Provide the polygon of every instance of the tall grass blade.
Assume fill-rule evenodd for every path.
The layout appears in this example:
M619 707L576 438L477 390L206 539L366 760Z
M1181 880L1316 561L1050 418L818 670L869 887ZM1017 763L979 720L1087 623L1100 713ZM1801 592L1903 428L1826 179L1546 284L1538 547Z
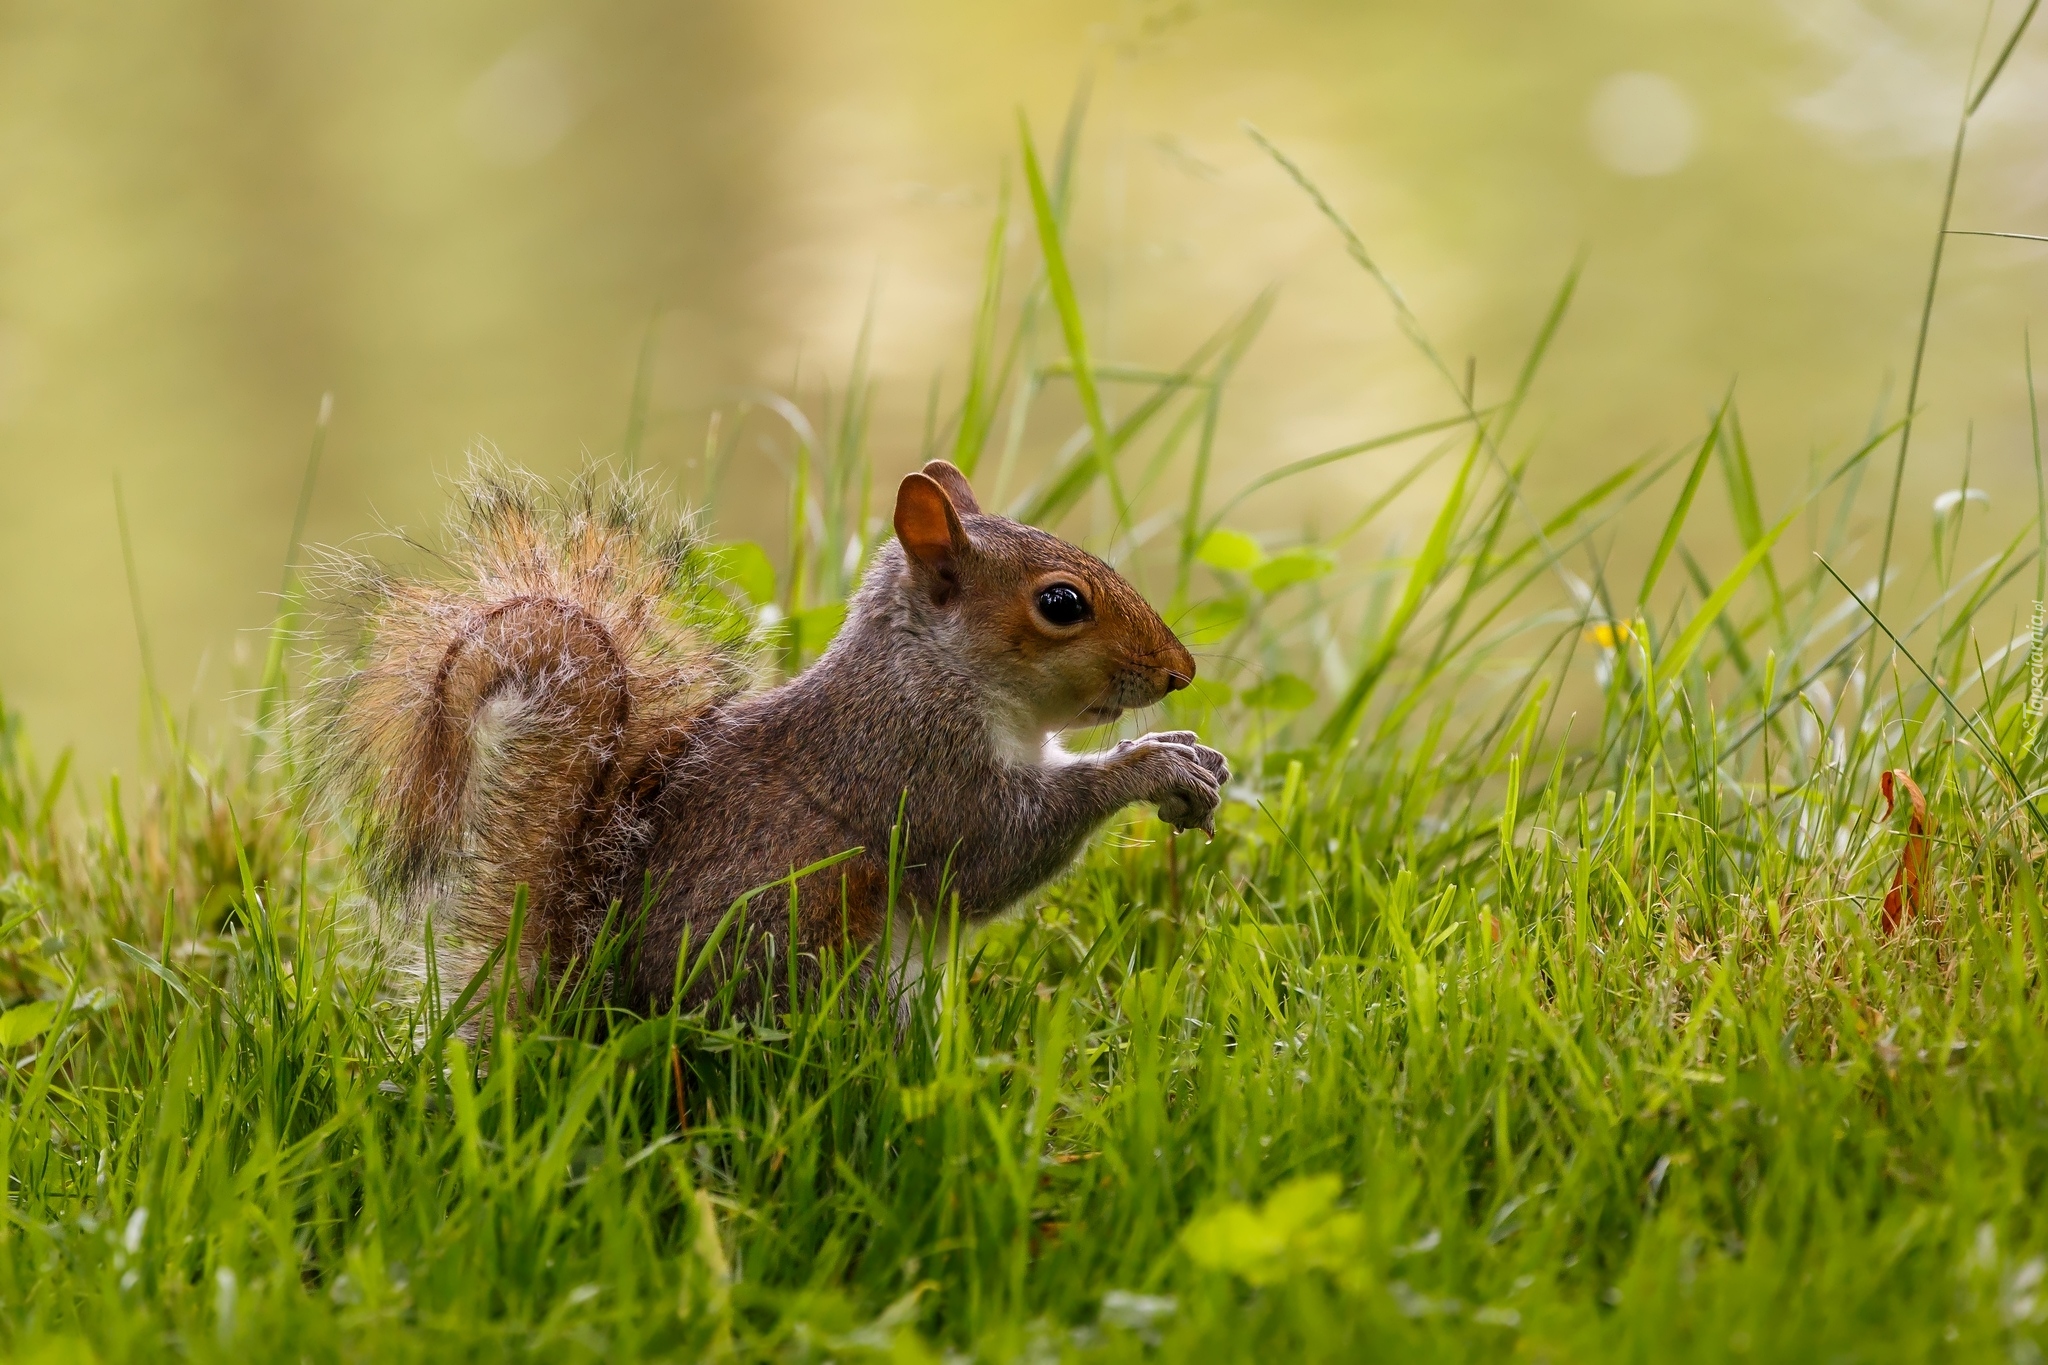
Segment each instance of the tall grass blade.
M1467 487L1481 451L1481 441L1475 436L1409 575L1401 599L1368 660L1318 732L1318 743L1334 748L1341 746L1355 733L1366 706L1399 647L1401 641L1447 563L1452 538L1465 509Z
M1111 495L1119 526L1130 523L1130 511L1117 476L1110 433L1096 385L1079 303L1067 262L1059 216L1042 174L1028 124L1020 110L1019 132L1026 182L1031 197L1045 271L1046 285L1059 317L1073 373L1072 378L1090 431L1096 471Z
M620 459L626 473L630 475L638 470L642 455L651 405L653 368L659 333L660 313L657 309L650 317L637 353L627 421L620 445Z
M124 571L143 682L144 749L151 747L149 737L155 730L154 721L162 701L162 694L158 685L146 622L130 524L126 510L120 476L117 471L113 476L113 493Z
M1673 678L1682 672L1708 631L1719 619L1748 577L1763 564L1780 536L1799 517L1800 509L1795 509L1773 526L1762 532L1743 557L1722 579L1669 646L1655 654L1658 673Z
M1645 572L1642 584L1637 594L1637 601L1646 608L1664 567L1677 543L1708 463L1716 448L1732 397L1732 392L1717 411L1690 470L1687 479Z
M997 332L1000 314L1009 218L1009 184L1007 176L1002 183L985 253L982 291L969 352L967 385L957 423L951 461L966 474L972 477L984 452L997 414L996 394Z
M2010 33L1989 70L1970 98L1965 110L1965 117L1974 116L1995 86L2038 11L2041 0L2029 0L2027 7Z

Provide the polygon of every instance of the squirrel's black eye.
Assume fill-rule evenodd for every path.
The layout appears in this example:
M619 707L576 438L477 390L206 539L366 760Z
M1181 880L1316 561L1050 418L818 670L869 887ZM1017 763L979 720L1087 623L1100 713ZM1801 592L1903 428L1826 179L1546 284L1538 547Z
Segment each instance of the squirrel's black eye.
M1036 598L1036 606L1040 615L1051 625L1064 627L1082 623L1090 617L1088 603L1078 590L1069 584L1057 583L1041 589Z

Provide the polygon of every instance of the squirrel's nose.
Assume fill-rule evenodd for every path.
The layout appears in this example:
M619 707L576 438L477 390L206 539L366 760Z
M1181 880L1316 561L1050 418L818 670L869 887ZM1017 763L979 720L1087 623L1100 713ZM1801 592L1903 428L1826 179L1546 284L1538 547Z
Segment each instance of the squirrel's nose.
M1169 654L1166 666L1167 678L1167 692L1181 691L1190 684L1196 673L1196 665L1192 655L1176 640Z

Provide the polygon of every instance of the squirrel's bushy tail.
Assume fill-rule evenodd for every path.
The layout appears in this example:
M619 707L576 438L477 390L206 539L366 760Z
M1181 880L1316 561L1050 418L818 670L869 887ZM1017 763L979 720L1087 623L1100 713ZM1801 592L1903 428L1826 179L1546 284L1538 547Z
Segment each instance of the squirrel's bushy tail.
M745 654L734 631L715 626L702 548L687 517L663 512L642 482L592 469L562 492L491 466L476 465L462 484L439 557L450 572L440 576L398 574L364 559L335 560L328 580L348 606L353 644L321 692L319 781L346 803L373 898L406 929L431 913L445 981L453 990L506 934L521 886L526 889L526 921L518 950L526 973L545 956L558 971L586 950L615 898L637 913L642 888L625 884L646 840L648 806L685 755L691 722L744 680Z

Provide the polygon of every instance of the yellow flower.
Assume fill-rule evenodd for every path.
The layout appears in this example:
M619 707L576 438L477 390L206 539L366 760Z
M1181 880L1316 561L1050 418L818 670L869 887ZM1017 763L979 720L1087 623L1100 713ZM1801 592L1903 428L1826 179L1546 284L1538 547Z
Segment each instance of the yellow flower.
M1603 622L1590 626L1584 633L1584 639L1606 649L1615 649L1621 644L1631 641L1635 636L1635 628L1629 622Z

